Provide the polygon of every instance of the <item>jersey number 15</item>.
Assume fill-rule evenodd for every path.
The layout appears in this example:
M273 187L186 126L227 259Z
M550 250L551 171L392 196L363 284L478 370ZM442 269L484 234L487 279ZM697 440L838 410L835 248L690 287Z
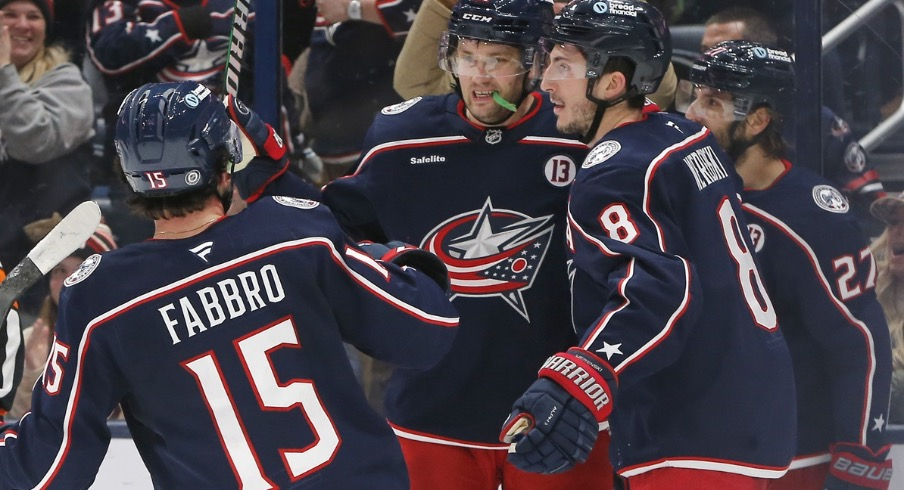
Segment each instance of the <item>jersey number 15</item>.
M309 380L294 380L284 385L279 384L268 355L277 348L301 347L294 324L289 317L236 341L236 350L245 368L250 384L257 396L261 409L265 411L286 411L298 408L306 418L315 436L315 442L307 447L279 449L284 463L293 480L299 479L329 462L338 451L340 439L330 418L318 397L313 382ZM269 489L278 486L266 478L236 408L215 354L211 351L182 364L195 378L210 412L227 455L242 489Z

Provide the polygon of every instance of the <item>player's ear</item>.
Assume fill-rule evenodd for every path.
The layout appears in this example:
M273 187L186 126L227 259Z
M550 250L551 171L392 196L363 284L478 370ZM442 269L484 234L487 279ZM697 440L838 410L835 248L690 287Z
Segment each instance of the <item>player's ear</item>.
M620 71L615 71L604 74L600 84L604 86L603 100L612 100L617 98L625 93L627 89L627 80L624 74Z
M227 186L231 184L232 176L229 172L220 172L218 178L218 185L221 186Z
M756 109L747 115L746 120L748 129L754 136L763 132L769 125L772 121L772 114L766 106L761 106Z

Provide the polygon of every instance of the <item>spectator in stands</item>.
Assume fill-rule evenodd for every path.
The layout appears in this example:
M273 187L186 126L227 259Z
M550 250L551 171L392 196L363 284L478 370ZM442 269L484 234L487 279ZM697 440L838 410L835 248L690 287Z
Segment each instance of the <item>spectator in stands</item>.
M452 92L452 78L448 73L439 68L435 60L442 33L446 30L456 0L424 0L414 19L410 32L405 41L395 65L393 84L396 91L405 99L426 95L439 95ZM674 96L677 80L674 70L671 65L657 91L648 97L662 108L670 107ZM557 14L567 2L558 0L552 3Z
M122 243L130 243L150 236L152 229L150 222L131 214L121 202L128 191L114 175L112 136L116 113L125 94L144 83L189 80L200 82L216 94L222 93L224 83L224 71L231 32L234 0L177 0L162 2L146 2L135 0L97 0L93 9L88 28L88 56L102 76L107 101L102 111L106 132L104 140L104 165L108 171L107 180L111 187L114 210L106 216L117 230ZM239 84L239 96L253 105L253 37L256 15L252 10L248 23L243 64ZM299 120L287 91L281 98L286 117L278 127L291 152L295 134L300 128L290 122ZM294 9L285 12L298 12Z
M871 227L871 218L866 211L873 200L886 195L876 170L869 166L865 152L853 135L848 124L824 105L821 109L821 129L823 137L822 162L813 163L810 169L821 173L838 186L852 203L868 235ZM716 13L707 20L701 44L701 53L723 40L747 40L775 48L779 45L778 35L772 26L773 22L758 11L749 7L732 7ZM789 119L784 126L784 135L787 142L792 140L793 122ZM678 97L684 97L690 93L691 85L685 82L680 84Z
M106 224L101 224L83 246L64 259L48 273L49 293L44 299L38 317L32 325L24 329L22 335L25 348L25 362L22 379L17 389L13 404L8 414L10 418L19 419L30 409L33 386L43 370L53 340L60 295L64 280L72 274L86 258L95 254L100 254L117 248L112 232ZM37 244L49 231L61 221L60 214L54 214L52 217L33 224L27 230L30 239Z
M0 124L0 263L16 265L25 256L32 245L22 227L36 220L50 217L53 212L65 213L91 196L87 173L89 148L86 144L93 135L93 112L91 104L91 90L63 48L49 42L53 16L49 0L0 0ZM33 290L22 298L22 312L35 313L44 291Z
M392 86L393 67L420 2L416 0L403 0L391 2L372 0L317 0L318 17L308 52L300 60L299 69L303 70L303 92L309 117L304 131L311 140L312 148L323 162L323 174L320 183L326 183L346 173L357 161L366 131L377 112L384 107L402 101Z
M875 201L871 207L872 214L886 224L885 230L873 243L872 250L877 262L876 292L883 307L890 331L891 337L894 367L889 418L890 424L904 424L904 193L893 196L886 196Z

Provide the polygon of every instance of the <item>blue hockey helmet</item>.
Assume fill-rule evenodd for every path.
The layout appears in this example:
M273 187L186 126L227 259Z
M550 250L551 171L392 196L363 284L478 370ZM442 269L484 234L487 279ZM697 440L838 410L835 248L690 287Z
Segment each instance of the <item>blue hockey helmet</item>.
M134 90L126 96L119 109L114 142L123 172L134 192L151 197L174 195L204 187L216 177L219 164L224 155L232 164L242 159L241 141L238 130L227 114L223 103L204 86L196 82L148 83Z
M553 31L543 43L548 51L554 44L569 44L579 48L586 58L586 72L578 75L587 78L594 79L601 76L609 60L613 58L626 58L635 65L634 76L627 83L627 96L648 94L656 91L669 66L672 51L670 34L662 13L650 4L632 0L573 0L564 7L553 23Z
M722 41L707 51L695 61L690 74L691 82L697 87L702 86L731 94L734 101L734 114L736 118L745 117L750 111L765 104L778 113L788 115L792 109L795 77L792 58L786 51L769 47L760 43L740 40Z
M521 55L519 60L512 60L514 67L508 65L503 61L492 59L482 60L481 68L489 76L514 76L529 73L527 86L527 90L533 90L539 81L541 63L537 57L537 47L541 38L549 34L554 14L552 0L461 0L453 7L447 31L443 33L440 43L439 62L441 68L456 75L479 75L472 68L472 64L478 64L473 60L460 61L456 56L456 50L463 38L477 41L508 44L519 48Z
M553 17L553 5L551 0L461 0L453 7L447 31L454 35L493 42L530 46L537 44L541 37L548 35Z

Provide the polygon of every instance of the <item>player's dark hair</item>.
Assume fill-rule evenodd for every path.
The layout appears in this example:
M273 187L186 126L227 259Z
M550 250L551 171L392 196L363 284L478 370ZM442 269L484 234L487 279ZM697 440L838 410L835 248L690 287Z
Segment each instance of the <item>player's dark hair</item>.
M124 201L132 212L139 216L154 220L186 216L190 213L204 209L210 197L219 197L219 192L217 188L218 178L211 179L206 185L190 191L174 195L159 196L149 197L133 191L128 186L128 182L118 161L120 156L116 156L115 167L117 174L128 190L129 194ZM228 166L231 165L228 149L222 147L216 150L217 154L216 175L227 171Z
M769 157L779 159L787 157L787 144L782 135L782 122L783 116L768 105L761 105L759 108L765 109L770 117L770 124L758 136L756 140L765 154ZM749 112L755 112L755 109Z
M778 35L771 25L771 21L762 13L751 7L733 7L720 11L713 15L706 21L705 25L718 24L722 24L734 22L740 22L744 24L743 40L747 40L760 43L772 47L776 47L778 43Z
M624 75L627 82L630 83L634 75L636 66L634 62L628 58L624 57L614 57L609 59L602 73L607 74L616 72L620 72ZM625 101L628 106L633 109L643 109L646 97L644 94L635 94L626 96Z

